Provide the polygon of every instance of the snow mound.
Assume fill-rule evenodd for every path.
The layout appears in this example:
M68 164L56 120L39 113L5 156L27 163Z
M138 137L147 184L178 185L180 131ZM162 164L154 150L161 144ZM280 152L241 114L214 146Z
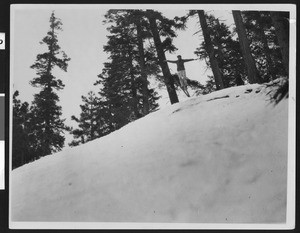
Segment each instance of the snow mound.
M164 108L130 124L104 137L74 148L69 148L16 169L11 174L11 221L74 222L106 222L225 223L284 223L286 219L288 110L288 101L285 99L275 106L269 102L268 87L256 84L225 89L207 95L191 98L186 101Z

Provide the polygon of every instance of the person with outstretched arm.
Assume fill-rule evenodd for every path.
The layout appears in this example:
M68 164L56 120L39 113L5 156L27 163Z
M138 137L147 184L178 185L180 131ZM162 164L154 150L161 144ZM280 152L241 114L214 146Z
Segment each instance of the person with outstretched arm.
M184 64L186 62L193 61L197 59L182 59L181 55L179 55L177 56L178 60L174 61L166 60L165 62L175 63L177 66L177 72L180 82L180 84L184 92L189 96L189 94L187 90L187 79Z

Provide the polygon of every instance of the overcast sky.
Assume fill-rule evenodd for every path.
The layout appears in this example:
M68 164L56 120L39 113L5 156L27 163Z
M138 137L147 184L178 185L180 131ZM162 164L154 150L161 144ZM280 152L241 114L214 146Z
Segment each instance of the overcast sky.
M49 29L49 19L52 11L55 10L55 16L61 19L63 31L58 32L58 42L61 47L71 59L69 63L68 72L56 70L54 72L56 76L62 80L65 85L64 89L58 93L63 111L63 118L67 118L67 124L70 125L72 121L70 121L71 115L78 116L80 112L81 96L86 94L91 90L97 91L99 87L94 87L93 84L97 79L97 75L101 73L103 67L103 63L107 61L107 54L103 52L103 47L106 43L107 30L107 26L102 23L105 14L107 10L115 7L112 5L12 5L11 38L11 94L17 89L20 93L20 98L24 101L32 102L33 98L33 94L37 93L41 90L30 86L29 81L35 77L35 70L29 68L36 59L37 54L47 51L46 45L38 44L46 34ZM184 58L196 58L194 52L202 41L201 33L194 35L200 29L197 16L189 20L186 31L178 31L178 37L174 39L174 43L178 50L175 54L166 54L168 60L176 60L176 57L179 53ZM188 5L173 5L151 5L154 7L148 7L144 5L138 5L122 6L128 9L145 7L159 10L167 17L181 16L185 15L188 9L197 9ZM211 71L206 69L204 62L199 60L186 63L187 76L204 84ZM216 16L224 20L226 24L231 25L233 21L231 13L232 6L226 5L219 5L213 7L209 5L198 5L199 9L203 9ZM176 73L176 66L173 64L169 64L172 73ZM122 8L121 4L115 8Z

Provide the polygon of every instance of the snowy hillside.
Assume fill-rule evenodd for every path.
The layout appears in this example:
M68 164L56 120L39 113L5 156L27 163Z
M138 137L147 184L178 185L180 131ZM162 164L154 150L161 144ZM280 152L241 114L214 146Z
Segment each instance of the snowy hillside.
M74 148L68 148L59 153L48 156L14 170L11 175L11 221L98 222L156 222L177 223L181 222L192 223L285 223L286 213L288 113L288 100L283 100L276 106L269 103L266 88L259 85L248 85L226 89L203 96L194 97L182 102L165 108L136 121L105 137Z

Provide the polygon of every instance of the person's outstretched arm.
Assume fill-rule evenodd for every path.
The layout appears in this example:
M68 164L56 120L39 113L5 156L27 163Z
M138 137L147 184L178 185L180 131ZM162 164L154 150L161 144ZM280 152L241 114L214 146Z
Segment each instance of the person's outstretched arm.
M187 62L197 60L195 59L183 59L184 62Z
M166 60L165 61L165 62L176 63L176 61Z

